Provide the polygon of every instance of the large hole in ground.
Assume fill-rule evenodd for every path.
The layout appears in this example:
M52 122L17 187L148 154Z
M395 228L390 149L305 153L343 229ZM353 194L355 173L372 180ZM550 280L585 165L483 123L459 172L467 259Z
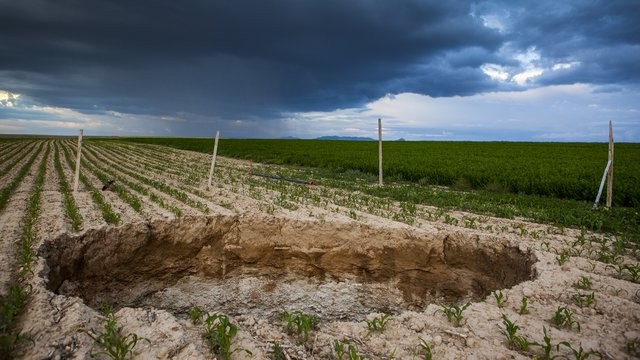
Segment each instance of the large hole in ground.
M64 236L44 243L39 252L45 259L49 289L59 294L82 297L91 307L106 303L118 306L152 306L182 313L193 305L233 315L242 314L270 317L284 310L296 309L315 314L325 319L359 319L371 312L398 312L406 309L419 310L430 303L472 301L488 295L492 290L508 288L533 277L534 256L509 245L505 240L497 237L379 227L356 223L323 223L267 217L233 216L188 217L169 222L159 221L92 230L78 236Z

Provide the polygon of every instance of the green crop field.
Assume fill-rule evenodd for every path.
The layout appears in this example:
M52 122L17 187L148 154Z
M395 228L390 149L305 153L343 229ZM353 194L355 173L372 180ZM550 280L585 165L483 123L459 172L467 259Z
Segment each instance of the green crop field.
M607 160L607 143L527 143L505 142L384 142L383 169L386 180L414 182L423 185L449 186L461 190L483 190L491 192L534 195L584 201L594 200ZM218 151L220 155L268 163L293 165L325 169L335 172L359 171L366 174L377 175L377 142L302 140L273 140L221 139ZM614 205L626 207L640 207L640 144L620 143L615 148L614 185ZM213 146L213 139L175 138L124 138L120 140L163 145L183 149L211 153Z

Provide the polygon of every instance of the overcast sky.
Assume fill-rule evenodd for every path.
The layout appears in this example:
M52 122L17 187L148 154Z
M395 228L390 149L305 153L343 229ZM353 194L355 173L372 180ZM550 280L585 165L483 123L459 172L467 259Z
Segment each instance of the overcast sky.
M313 137L328 135L376 137L377 117L383 118L385 139L431 140L607 141L607 121L613 120L616 141L640 142L640 1L588 0L491 1L261 0L180 0L0 0L0 133L74 134L82 127L87 135L210 136L219 128L225 137Z

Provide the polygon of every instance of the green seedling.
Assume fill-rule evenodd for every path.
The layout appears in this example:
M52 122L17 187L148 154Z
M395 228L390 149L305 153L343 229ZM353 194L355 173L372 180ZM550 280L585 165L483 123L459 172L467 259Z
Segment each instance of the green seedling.
M622 261L622 257L618 254L614 254L608 251L608 249L601 249L601 250L597 252L597 260L604 263L613 264L618 264Z
M565 307L558 307L555 313L553 318L551 320L553 324L560 328L564 327L565 328L572 329L575 324L577 327L578 332L581 330L579 322L572 319L573 314L569 309Z
M348 346L348 354L349 360L361 360L370 359L364 355L360 355L358 352L358 348L353 344L349 343Z
M521 315L527 314L529 312L528 309L528 297L524 296L521 300L521 303L520 308L518 312Z
M445 214L444 222L447 224L452 225L458 225L458 219L448 214Z
M508 296L505 294L503 294L501 290L499 290L495 292L494 291L493 295L496 301L496 303L499 308L503 308L508 300Z
M363 360L368 358L358 353L358 348L353 344L349 341L345 339L341 340L343 341L338 340L334 340L333 346L336 357L338 360L342 360L346 355L349 360Z
M376 332L384 332L386 326L391 316L388 314L383 314L376 317L371 320L366 320L367 325L369 330L369 333Z
M300 343L306 343L308 340L310 331L316 329L319 322L316 316L310 315L305 314L299 311L295 311L292 313L285 311L280 315L281 320L286 321L286 332L290 335L296 335Z
M639 283L640 281L640 265L636 264L626 264L625 263L624 268L629 274L629 280L630 280L635 283Z
M610 264L606 266L606 270L610 268L614 270L618 278L623 278L625 268L624 267L622 264L618 264L614 265Z
M636 338L628 342L627 343L626 348L629 355L637 357L640 357L640 337L636 337Z
M213 353L220 356L226 360L230 359L232 354L238 351L244 351L252 356L252 354L249 350L237 348L232 350L231 348L233 340L237 334L237 326L231 323L226 315L205 313L205 317L204 321L205 327L205 332L204 337L211 348Z
M273 360L285 360L288 358L287 357L281 345L277 342L275 342L272 346L268 352L269 358Z
M581 307L590 307L596 303L595 297L595 293L591 292L590 294L584 294L578 293L572 296L572 298L576 304L577 305Z
M456 305L448 306L444 304L441 304L441 309L436 310L436 312L441 311L447 318L449 322L453 323L455 327L459 327L462 325L463 315L464 310L472 304L468 303L462 306Z
M551 356L551 354L553 347L550 337L548 335L546 327L543 326L544 337L543 338L543 343L541 344L536 344L541 347L544 353L542 360L552 360L560 356L561 355Z
M202 316L206 313L203 309L196 305L197 306L193 306L188 312L188 315L192 323L192 324L196 325L202 322Z
M430 346L424 339L420 338L419 346L424 354L424 359L427 360L432 360L432 350Z
M341 341L336 339L333 344L333 349L335 353L338 360L342 360L344 356L346 353L345 345L347 345L348 341L346 340Z
M579 281L575 283L575 287L579 288L577 289L587 290L591 290L592 286L591 278L586 276L582 276Z
M611 285L608 285L604 288L608 290L611 295L615 296L619 296L623 293L628 294L628 291L624 289L619 288L615 288L615 287Z
M565 250L561 251L563 252L557 253L556 260L556 262L561 266L565 264L569 259L569 255L567 251Z
M517 331L519 330L519 326L518 326L513 322L504 314L502 316L502 322L505 327L504 332L507 338L509 346L513 349L519 349L525 352L529 350L530 345L535 344L530 342L523 336L517 335Z
M118 326L116 318L111 308L105 308L107 312L107 320L103 331L96 334L87 333L93 338L97 346L102 350L94 355L105 355L114 360L123 360L130 353L137 344L139 338L135 333L130 333L126 336L122 334L122 326Z
M562 345L570 349L574 355L574 359L579 360L583 360L587 359L591 356L593 355L598 357L602 360L602 355L600 352L592 350L586 351L582 348L581 344L578 349L575 349L569 342L565 341L562 341L564 342L560 342L557 346L557 350L559 351L560 350L560 346Z
M15 348L20 341L26 338L20 331L14 328L14 321L16 317L23 309L25 302L31 291L31 286L24 287L20 284L12 284L6 296L0 299L0 354L7 354L9 358L13 358L12 354Z

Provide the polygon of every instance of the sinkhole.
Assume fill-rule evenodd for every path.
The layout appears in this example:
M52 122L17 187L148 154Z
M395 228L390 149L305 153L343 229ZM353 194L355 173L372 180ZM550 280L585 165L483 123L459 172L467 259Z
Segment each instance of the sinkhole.
M397 313L403 310L419 310L431 303L453 303L478 300L495 290L507 288L534 277L534 255L509 245L507 241L495 236L471 235L460 232L429 232L417 229L383 227L353 222L326 222L295 220L274 217L237 216L186 217L170 221L157 221L89 230L77 236L66 235L44 242L38 254L45 259L44 277L50 290L58 294L80 297L93 308L105 303L116 306L153 307L181 313L196 305L211 311L269 317L286 310L300 310L327 319L360 320L371 312Z

